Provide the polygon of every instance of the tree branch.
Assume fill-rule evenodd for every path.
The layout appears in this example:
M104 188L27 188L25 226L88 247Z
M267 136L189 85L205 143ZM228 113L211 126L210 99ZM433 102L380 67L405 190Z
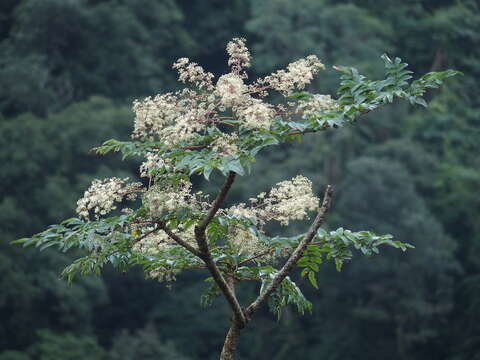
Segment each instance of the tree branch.
M333 191L332 187L328 185L325 191L321 208L320 208L314 221L311 225L308 231L303 238L282 268L275 276L262 294L261 294L247 307L246 312L248 316L251 316L268 298L276 289L285 278L301 257L309 243L311 242L317 231L322 224L324 220L325 215L328 211L330 206L331 198Z
M178 244L183 247L196 256L203 259L202 253L197 249L182 239L177 235L170 230L164 223L160 223L160 229L161 229L173 240Z
M243 328L246 324L247 321L244 313L242 308L237 299L233 289L230 287L212 258L211 254L208 249L208 245L206 245L206 248L201 249L204 261L212 276L220 289L224 295L232 310L234 314L236 322L240 328ZM196 230L196 236L200 248L200 243L206 243L205 233L202 233L199 235ZM202 239L199 241L198 239Z
M200 231L204 232L207 226L213 218L219 209L232 185L235 179L236 173L232 171L230 171L227 177L218 194L206 216L203 220L197 227Z
M143 234L137 238L132 241L132 245L137 243L144 239L150 235L160 230L160 228L155 228Z
M247 321L244 313L237 299L233 288L229 286L212 257L208 245L206 234L206 228L218 211L232 185L236 175L236 173L230 171L216 198L206 216L199 225L195 226L195 236L201 256L215 281L226 298L234 313L236 323L239 328L243 328Z
M239 262L238 265L239 266L244 265L244 264L257 259L264 256L270 255L275 252L275 249L270 249L263 252L245 259ZM314 242L309 244L310 245L320 245L324 244L323 242L319 241L318 242Z

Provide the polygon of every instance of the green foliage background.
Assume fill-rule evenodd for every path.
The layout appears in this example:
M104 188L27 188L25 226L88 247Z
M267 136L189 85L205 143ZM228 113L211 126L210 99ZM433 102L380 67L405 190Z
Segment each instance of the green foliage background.
M417 246L407 254L386 251L385 256L352 261L338 274L331 263L324 264L318 279L319 290L312 289L305 294L315 305L312 315L302 317L287 309L279 322L266 311L258 315L240 342L240 359L438 359L461 360L480 359L480 241L478 188L480 183L479 137L480 103L477 90L480 76L480 4L475 0L381 1L313 0L190 1L182 0L2 0L0 10L0 360L107 359L215 359L227 326L228 308L221 300L204 310L198 302L205 273L182 275L170 289L144 278L139 270L122 275L108 269L101 278L83 277L69 286L57 276L73 255L13 247L8 241L37 232L73 214L75 203L93 178L111 176L135 176L135 162L122 162L113 154L100 159L88 150L109 138L127 139L133 118L129 105L134 98L171 90L177 86L170 64L178 57L189 56L217 75L225 71L224 45L234 36L246 36L254 57L253 70L260 76L312 52L329 65L353 66L375 79L384 70L379 56L385 52L408 61L416 73L455 68L466 75L449 81L441 90L431 93L429 110L399 104L363 117L361 126L307 136L301 146L281 146L268 151L258 160L251 177L242 178L234 188L230 200L244 200L276 183L302 172L319 186L328 182L337 185L333 211L327 222L331 230L342 224L354 230L371 229ZM330 68L320 74L311 91L330 92L337 88L337 74ZM243 290L245 298L258 290L247 286Z

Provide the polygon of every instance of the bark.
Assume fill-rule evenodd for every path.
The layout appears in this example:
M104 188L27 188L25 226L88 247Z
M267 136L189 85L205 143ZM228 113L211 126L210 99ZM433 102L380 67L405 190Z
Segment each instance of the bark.
M160 223L160 228L173 240L196 256L200 258L202 258L202 253L198 250L189 244L184 240L174 233L168 228L166 226L164 223Z
M228 284L213 260L211 256L209 252L204 261L212 276L228 302L233 311L238 328L242 328L246 325L247 321L244 313L242 308L238 301L234 292Z
M237 324L237 320L233 320L231 325L226 336L225 340L220 357L220 360L234 360L234 355L240 334L241 329Z

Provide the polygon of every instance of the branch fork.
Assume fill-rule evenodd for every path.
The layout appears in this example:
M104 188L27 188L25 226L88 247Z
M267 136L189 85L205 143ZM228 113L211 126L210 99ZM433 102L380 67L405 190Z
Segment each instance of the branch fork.
M203 260L217 285L225 297L233 312L233 317L231 321L231 325L226 337L220 358L222 360L229 360L233 359L233 353L236 347L241 330L248 324L254 312L266 302L271 294L275 291L299 260L322 224L330 206L333 189L330 185L326 187L321 207L309 229L285 263L266 288L260 295L245 308L242 308L236 296L234 287L235 279L234 274L223 274L213 259L207 240L206 229L217 213L225 199L234 181L236 176L235 172L230 171L216 198L212 204L207 214L198 225L194 228L195 238L198 248L196 248L186 242L173 232L163 223L159 223L159 228L163 230L173 240L196 256Z

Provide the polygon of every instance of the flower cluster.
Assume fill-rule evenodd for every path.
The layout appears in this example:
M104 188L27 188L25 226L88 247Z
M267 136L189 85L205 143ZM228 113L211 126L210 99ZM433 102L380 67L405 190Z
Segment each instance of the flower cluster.
M89 218L90 211L94 212L96 218L102 215L105 215L115 209L117 209L115 203L121 202L125 199L130 200L135 200L138 192L142 191L142 187L141 183L137 183L127 184L128 178L121 179L119 178L110 178L102 180L95 179L85 193L83 197L77 201L77 207L76 211L79 216L86 219Z
M267 221L272 220L278 221L284 226L288 225L290 220L303 220L308 216L307 211L314 211L318 209L319 204L319 200L314 194L312 190L312 182L305 177L299 175L289 181L284 181L279 183L269 192L268 197L264 198L262 204L263 213L258 214Z
M221 104L229 107L242 104L247 97L245 96L249 88L244 84L243 80L238 74L230 73L221 76L218 81L216 87L216 93L220 98Z
M176 280L176 276L180 271L180 270L165 266L158 266L158 267L152 270L147 274L150 278L158 280L160 282L171 282Z
M244 254L255 254L265 252L269 249L267 245L259 239L257 235L250 229L239 226L231 226L229 230L228 241L231 246L236 249L237 253Z
M259 83L268 84L274 89L282 93L287 96L292 94L293 90L299 90L304 89L306 85L312 81L315 74L326 67L324 65L315 55L311 55L306 58L298 60L288 65L286 70L280 70L260 80Z
M203 210L209 206L202 192L192 193L192 183L186 180L182 180L175 184L171 184L165 183L161 184L157 183L150 187L145 193L143 197L143 202L151 217L156 217L166 213L171 213L180 209Z
M227 44L226 50L229 56L228 65L231 66L233 73L240 74L243 69L250 67L251 56L249 51L245 44L246 40L243 38L235 38ZM242 77L246 77L246 74L242 74Z
M133 246L133 250L139 252L143 254L152 255L158 254L160 252L164 251L168 251L172 246L177 244L163 231L158 231L144 237L141 241L136 242ZM192 226L188 230L184 231L179 230L173 231L174 233L193 246L196 244L194 232ZM142 230L146 232L153 230L153 226L152 228L146 228Z
M319 200L313 193L311 181L304 177L299 175L291 180L281 182L277 184L271 189L269 193L261 193L254 198L249 199L252 205L248 206L243 203L238 204L228 209L227 212L237 216L252 218L256 219L257 223L261 226L270 221L274 220L278 221L284 226L288 225L290 220L303 220L308 216L307 212L317 210L319 205Z
M138 253L149 256L153 256L169 250L176 245L175 241L170 238L164 231L157 231L144 237L133 245L132 250ZM175 275L181 271L179 270L167 265L161 265L156 267L148 273L148 276L161 282L164 281L170 282L175 280ZM191 227L186 230L181 229L171 230L192 246L196 246L195 236L193 227ZM153 230L153 227L146 227L141 231L145 232Z
M186 181L182 181L177 185L162 185L156 184L147 191L144 196L144 203L152 216L158 216L165 212L172 212L182 208L188 208L192 205L193 197L191 193L192 184Z
M179 73L179 80L183 83L189 82L201 89L209 90L213 90L213 85L212 80L214 77L212 73L207 72L200 66L196 63L192 62L187 58L180 58L173 64L172 68L176 69Z
M229 234L227 238L229 243L238 253L245 254L264 254L259 261L266 262L272 262L275 258L275 254L270 252L271 248L263 241L259 238L258 234L263 234L263 226L268 222L274 220L279 221L281 225L288 225L290 220L301 220L307 217L307 212L317 210L319 205L319 199L313 194L312 187L312 183L306 178L302 176L296 176L291 180L280 182L273 187L268 194L264 192L250 199L251 205L249 206L244 203L237 204L225 210L225 214L251 219L258 227L257 232L252 231L251 229L243 225L234 225L229 227Z
M143 162L140 167L140 173L141 177L150 177L150 171L164 168L162 169L170 170L172 167L168 162L164 160L156 154L152 153L148 153L146 156L146 161Z
M173 145L179 142L190 139L196 133L206 128L209 116L215 109L215 104L207 101L203 101L203 97L198 97L195 91L189 89L185 89L175 93L169 93L162 95L158 95L153 98L147 97L143 102L135 101L133 107L135 114L133 137L142 138L157 136L166 144Z
M297 113L302 114L302 119L307 119L312 116L316 115L320 112L328 110L333 110L338 108L338 104L332 99L330 95L324 95L316 94L309 97L308 101L304 101L300 102L297 106Z
M250 66L251 56L243 38L235 38L225 47L229 56L228 63L232 70L228 74L221 75L215 83L214 76L187 58L180 58L172 66L179 72L179 81L193 85L177 92L147 98L142 101L136 100L133 105L135 116L135 127L132 135L136 138L157 138L168 147L193 140L197 134L207 134L209 129L214 128L221 130L222 119L227 115L239 125L253 129L269 129L280 114L288 116L284 108L271 105L264 100L272 90L281 92L285 96L291 95L294 91L303 89L324 66L316 56L312 55L289 64L285 70L280 70L264 78L250 84L246 83L247 75L244 71ZM308 104L304 104L288 113L293 114L296 110L306 114L314 112L317 105L323 109L330 104L326 98L317 97ZM238 126L234 131L239 131Z
M274 115L275 117L275 112L274 107L258 99L250 98L244 106L237 108L235 112L237 116L241 119L243 124L248 127L253 128L268 128L271 126Z
M224 133L215 139L212 143L212 150L216 153L228 155L238 153L239 149L236 143L238 140L238 135L235 133L228 134Z

